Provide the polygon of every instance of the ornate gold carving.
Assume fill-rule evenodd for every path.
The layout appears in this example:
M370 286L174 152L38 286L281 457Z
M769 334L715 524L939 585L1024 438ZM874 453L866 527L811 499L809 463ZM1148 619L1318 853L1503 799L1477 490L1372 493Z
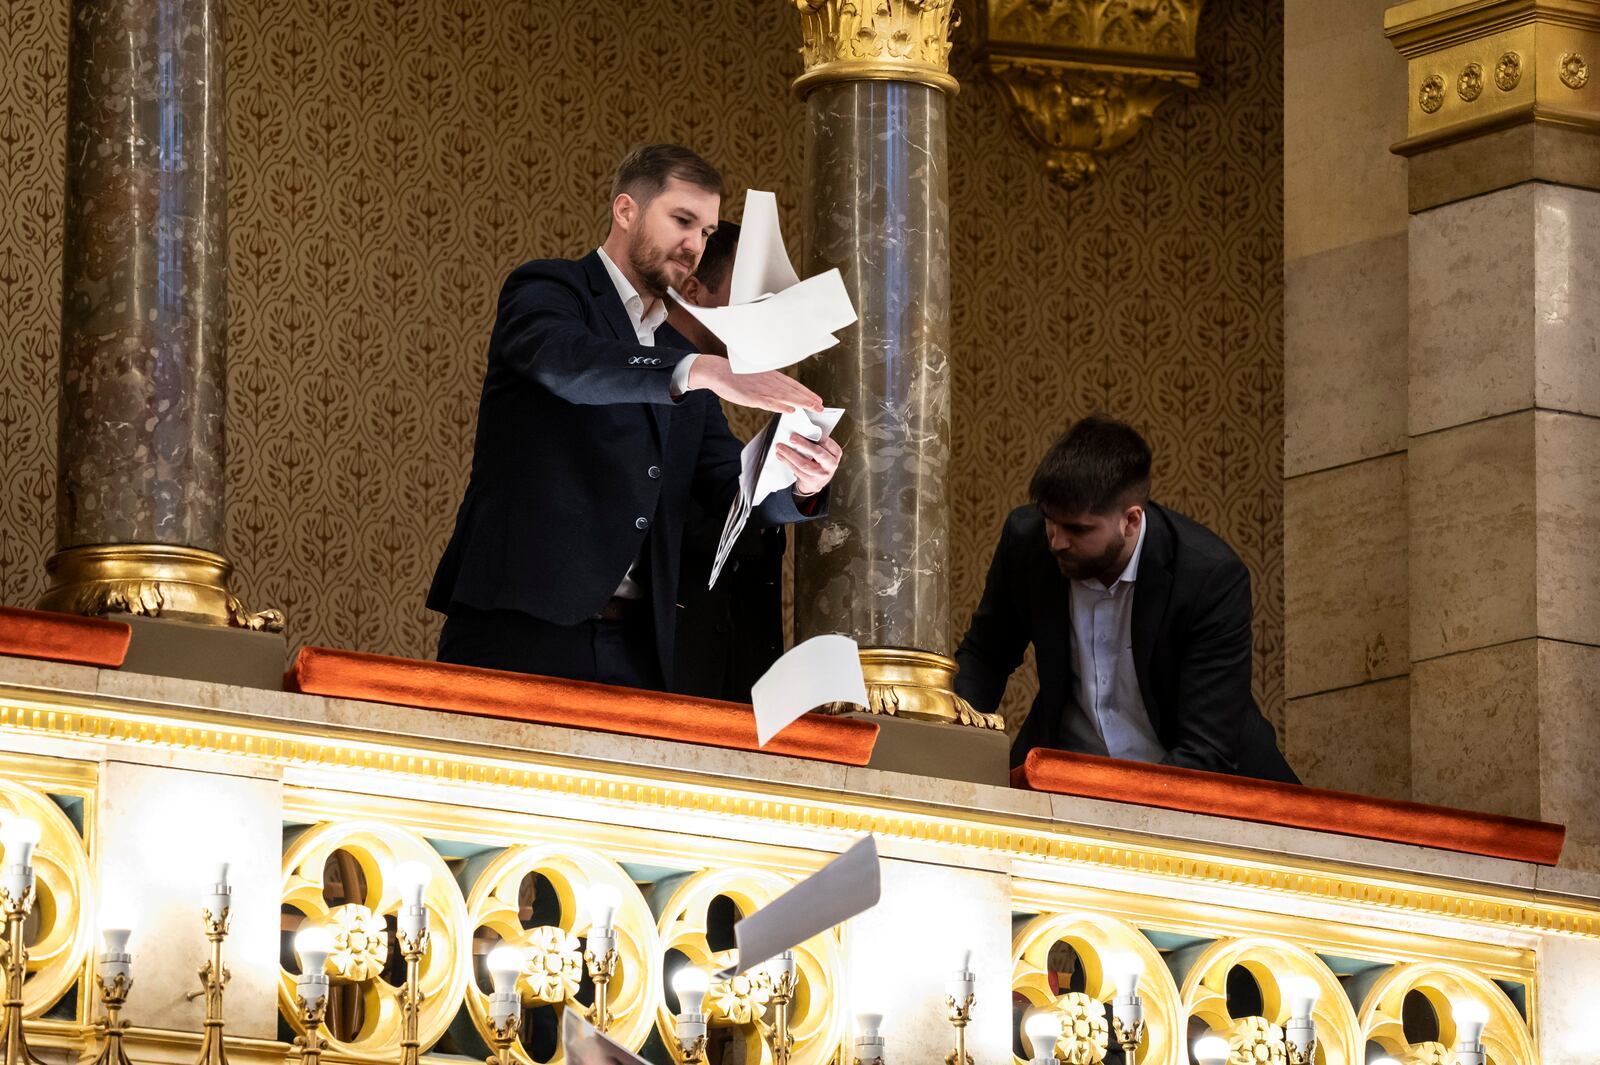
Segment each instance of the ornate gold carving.
M1578 90L1586 86L1589 76L1589 70L1586 62L1580 54L1574 53L1564 53L1560 59L1560 79L1569 89Z
M189 547L157 544L124 544L74 547L54 554L45 564L50 586L38 605L41 609L93 616L115 613L168 618L271 632L283 631L284 617L281 611L271 609L252 614L227 588L233 565L220 554Z
M84 839L63 811L46 793L0 774L0 821L21 817L32 821L40 827L40 839L33 856L35 880L32 911L38 918L38 939L27 945L27 977L21 987L21 1015L35 1018L53 1006L80 977L93 943L93 897L89 894L93 880ZM4 957L4 943L0 940L0 957Z
M1045 149L1047 171L1067 187L1076 187L1098 168L1097 158L1115 150L1134 136L1163 100L1178 88L1199 85L1194 48L1202 0L987 0L983 7L984 53L1030 135Z
M348 904L332 908L322 922L333 938L333 949L327 961L331 979L351 983L362 983L376 978L383 970L389 955L385 922L364 905Z
M1423 111L1429 114L1437 112L1442 106L1444 99L1444 79L1439 74L1430 74L1423 82L1418 94L1418 104Z
M956 665L949 657L931 652L899 648L862 648L860 654L869 700L867 713L937 721L1003 731L1005 722L999 715L980 712L953 691ZM833 712L847 712L862 709L852 704L832 704L827 708Z
M1228 1038L1232 1051L1229 1058L1229 1065L1287 1065L1287 1049L1282 1028L1262 1017L1241 1018L1234 1024Z
M402 827L374 820L356 820L306 828L290 843L284 855L283 905L300 911L312 922L337 929L341 920L353 928L363 909L372 914L394 914L403 903L396 875L401 862L420 862L431 871L423 900L431 914L428 949L420 964L421 1005L417 1034L424 1048L438 1039L454 1018L468 982L465 952L470 949L466 907L448 867L423 837ZM342 979L359 986L365 1009L362 1030L350 1041L329 1037L330 1057L399 1058L402 1044L403 1020L398 990L369 965L377 951L369 940L365 944L351 941L353 966ZM324 872L335 850L350 854L359 866L366 889L366 901L338 912L325 901ZM279 1008L292 1025L299 1025L295 974L280 970Z
M1109 1039L1109 1030L1104 1007L1100 1002L1081 993L1070 992L1057 999L1055 1009L1061 1020L1062 1034L1057 1043L1057 1057L1068 1065L1096 1065L1104 1061Z
M629 875L613 861L585 847L553 842L509 847L482 869L468 891L468 927L487 930L505 943L529 952L521 988L539 1001L560 1004L575 994L582 971L582 954L577 938L588 933L595 916L584 909L587 887L604 884L615 888L621 901L614 922L618 956L612 980L608 984L609 1035L627 1046L638 1046L646 1037L655 1018L651 1006L661 998L660 963L661 948L651 909ZM555 889L560 925L524 930L521 919L524 880L537 872ZM475 986L467 995L467 1005L474 1024L485 1038L493 1038L487 999ZM526 1065L532 1061L519 1041L510 1047L513 1061ZM563 1061L559 1046L549 1065Z
M958 17L952 0L794 0L801 17L805 72L794 80L794 88L803 93L824 82L855 80L895 80L917 82L954 94L959 85L948 72L949 32Z
M1508 92L1515 89L1520 83L1522 75L1522 61L1520 55L1514 51L1506 51L1500 55L1496 63L1495 72L1495 85L1501 92Z
M772 1000L773 987L770 975L765 969L752 972L738 973L726 979L714 981L708 992L709 1013L714 1018L729 1025L747 1025L764 1016Z
M1403 1001L1413 990L1422 994L1439 1012L1446 1043L1453 1040L1453 1022L1448 1015L1451 1003L1473 998L1488 1007L1489 1019L1481 1039L1492 1062L1529 1063L1538 1061L1528 1026L1517 1007L1493 981L1462 966L1443 962L1423 962L1396 966L1385 973L1370 987L1360 1010L1360 1026L1366 1040L1377 1043L1396 1059L1430 1065L1436 1054L1431 1044L1410 1045L1405 1035L1402 1014Z
M1469 103L1475 101L1481 94L1484 88L1483 69L1478 63L1468 63L1457 77L1457 93L1462 100Z
M1451 1065L1454 1059L1452 1051L1441 1043L1434 1041L1428 1041L1422 1043L1414 1044L1398 1058L1402 1065Z
M1281 1025L1290 1021L1288 1001L1282 984L1293 976L1313 979L1320 991L1314 1013L1319 1058L1328 1062L1360 1060L1364 1043L1355 1012L1339 979L1313 951L1271 936L1255 935L1219 940L1190 959L1180 989L1186 1014L1202 1019L1214 1030L1228 1034L1234 1049L1231 1065L1285 1065L1287 1050ZM1267 1016L1233 1022L1227 1006L1227 983L1231 971L1242 966L1260 987Z

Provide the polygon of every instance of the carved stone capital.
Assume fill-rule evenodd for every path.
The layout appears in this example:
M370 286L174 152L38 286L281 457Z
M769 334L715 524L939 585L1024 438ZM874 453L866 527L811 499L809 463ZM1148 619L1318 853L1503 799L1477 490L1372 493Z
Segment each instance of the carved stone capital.
M1043 147L1048 173L1068 187L1075 187L1098 169L1098 158L1125 144L1174 90L1199 84L1195 46L1201 0L985 0L982 6L982 50L990 71L1004 88L1028 133Z
M874 79L923 83L953 94L959 85L949 72L950 30L959 21L953 0L793 0L801 15L805 71L793 84L802 95L817 84L832 81Z

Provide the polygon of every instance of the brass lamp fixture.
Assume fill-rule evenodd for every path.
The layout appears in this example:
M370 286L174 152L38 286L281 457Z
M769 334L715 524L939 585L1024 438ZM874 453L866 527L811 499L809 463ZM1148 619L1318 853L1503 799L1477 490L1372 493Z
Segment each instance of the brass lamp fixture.
M420 990L420 964L429 944L428 911L423 902L423 894L431 876L429 870L421 862L402 862L395 872L401 886L403 902L397 916L397 942L405 962L405 982L399 993L402 1016L400 1065L418 1065L420 1055L419 1016L423 996Z
M327 1045L320 1032L328 1001L329 979L325 971L327 959L334 945L331 933L323 927L309 925L296 934L294 943L301 965L301 973L296 986L296 1006L304 1032L293 1041L299 1051L302 1065L319 1065L320 1055Z
M949 1019L955 1030L955 1048L945 1059L946 1065L973 1065L973 1058L966 1050L966 1032L975 1000L975 974L971 969L971 950L964 952L960 968L952 975L948 986L947 1003L949 1010Z
M853 1065L885 1065L885 1041L881 1030L884 1014L879 1007L872 1007L855 1013L856 1026L855 1049Z
M1466 999L1451 1003L1451 1014L1456 1026L1455 1065L1486 1065L1487 1057L1481 1038L1489 1017L1489 1011L1486 1005L1476 999Z
M1282 985L1283 994L1289 1003L1290 1019L1284 1030L1286 1048L1289 1065L1313 1065L1316 1047L1316 1030L1312 1012L1321 991L1315 980L1305 976L1287 978Z
M128 1023L120 1018L120 1011L132 986L131 957L127 949L132 929L120 926L125 922L116 921L102 930L103 946L96 972L96 982L106 1015L98 1026L104 1034L104 1042L96 1056L94 1065L131 1065L123 1047L122 1038Z
M766 963L765 967L772 986L771 1003L774 1015L774 1023L766 1035L773 1057L774 1065L788 1065L794 1042L790 1029L790 1010L797 987L798 973L794 952L786 950Z
M528 960L523 952L508 946L500 946L491 951L487 960L493 991L489 999L489 1019L492 1035L493 1053L486 1061L486 1065L514 1065L515 1059L510 1050L518 1038L523 1002L517 985Z
M203 990L187 995L190 1000L201 996L205 997L204 1032L196 1065L227 1065L224 1035L224 990L230 974L222 959L222 948L228 934L231 909L231 887L228 882L229 863L223 862L216 865L212 881L202 898L202 918L211 950L210 960L199 971Z
M1111 1024L1112 1034L1123 1051L1125 1065L1133 1065L1145 1030L1142 1002L1138 993L1138 984L1143 975L1144 965L1142 959L1132 952L1120 952L1106 958L1106 967L1116 986L1116 995L1112 1004L1113 1014Z
M42 1065L27 1046L23 1018L23 988L27 967L27 947L24 926L36 899L36 880L32 863L33 853L41 838L41 829L36 822L23 818L10 818L0 825L0 845L4 850L4 865L0 872L0 901L5 923L5 994L3 1019L4 1031L5 1065Z
M1179 88L1199 85L1196 36L1202 0L980 0L980 47L989 70L1002 85L1028 133L1044 148L1046 169L1067 188L1076 188L1097 171L1100 159L1130 141L1163 101Z
M704 1001L710 986L710 979L705 971L695 966L687 965L677 970L672 977L672 988L679 1001L679 1011L675 1019L675 1034L680 1060L686 1065L697 1065L703 1060L708 1038L708 1021L703 1009Z
M614 975L618 957L616 932L613 923L621 901L620 894L615 887L604 883L593 885L588 891L587 906L592 922L587 938L584 958L595 989L592 1022L599 1032L605 1033L609 1026L609 985Z

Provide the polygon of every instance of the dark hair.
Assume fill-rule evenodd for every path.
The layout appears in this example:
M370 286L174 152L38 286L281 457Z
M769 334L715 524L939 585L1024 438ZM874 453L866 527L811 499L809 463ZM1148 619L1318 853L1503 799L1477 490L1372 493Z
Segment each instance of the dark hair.
M718 225L706 242L698 265L693 276L710 289L716 289L731 270L740 234L740 224L729 221L719 221Z
M1152 453L1147 443L1130 425L1096 413L1072 425L1046 452L1031 480L1029 490L1033 502L1063 517L1092 513L1102 514L1120 506L1145 503L1148 498Z
M642 206L647 204L664 189L670 179L676 178L720 196L722 192L722 178L718 170L692 150L675 144L653 144L636 148L629 152L619 164L613 180L611 200L625 192Z

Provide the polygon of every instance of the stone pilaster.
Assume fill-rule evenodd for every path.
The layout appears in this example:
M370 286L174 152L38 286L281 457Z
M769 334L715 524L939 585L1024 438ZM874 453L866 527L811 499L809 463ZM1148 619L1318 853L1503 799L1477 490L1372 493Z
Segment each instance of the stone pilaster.
M1408 515L1413 794L1419 800L1535 816L1569 825L1565 864L1600 866L1600 835L1587 815L1600 762L1600 734L1591 723L1600 695L1600 499L1594 456L1600 453L1600 196L1600 88L1590 77L1590 63L1600 58L1600 3L1570 0L1491 4L1412 0L1387 11L1387 34L1408 62L1408 136L1394 149L1409 159Z
M221 0L175 0L154 4L107 0L76 0L71 4L56 555L48 562L51 584L43 606L79 613L123 612L260 628L282 628L276 611L251 616L226 589L230 565L224 557L224 417L227 250Z

